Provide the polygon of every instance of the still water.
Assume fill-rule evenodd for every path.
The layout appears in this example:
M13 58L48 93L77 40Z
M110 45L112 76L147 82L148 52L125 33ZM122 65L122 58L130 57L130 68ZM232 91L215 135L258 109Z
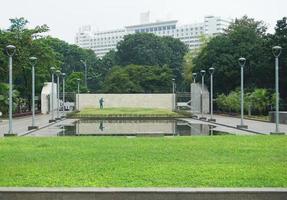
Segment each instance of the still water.
M57 134L60 136L178 136L215 135L224 135L229 133L225 133L214 131L215 126L205 124L189 123L185 121L179 120L80 120L69 126L63 126L61 132Z

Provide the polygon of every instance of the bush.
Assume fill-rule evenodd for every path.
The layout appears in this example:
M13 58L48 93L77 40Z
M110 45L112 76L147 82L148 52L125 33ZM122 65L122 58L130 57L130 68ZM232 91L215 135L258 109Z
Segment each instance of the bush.
M260 115L265 114L267 114L268 108L275 104L275 97L274 93L265 89L259 88L255 88L257 89L252 90L248 93L245 93L244 98L244 111L248 111L250 106L253 113L260 114ZM240 100L241 92L238 90L231 92L227 95L222 94L217 97L216 100L217 105L219 109L219 110L227 112L240 112Z

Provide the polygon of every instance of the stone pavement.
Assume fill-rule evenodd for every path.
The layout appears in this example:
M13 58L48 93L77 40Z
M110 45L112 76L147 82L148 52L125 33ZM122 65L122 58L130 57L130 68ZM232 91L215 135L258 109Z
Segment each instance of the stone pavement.
M249 120L245 119L244 121L244 125L248 125L248 129L245 130L248 131L261 134L270 134L270 132L274 132L275 130L275 123L258 121L253 120ZM216 124L225 125L231 128L236 128L236 126L240 124L240 118L223 116L219 115L214 115L214 119L216 119L216 123L213 124ZM279 127L279 131L284 133L287 134L287 124L280 124ZM205 116L207 119L211 117L209 115L205 115Z
M32 116L24 116L26 117L14 118L13 119L13 133L15 133L19 135L20 136L26 134L28 131L28 126L31 126L32 122ZM39 128L49 125L49 119L52 117L48 114L40 114L35 116L35 125L41 127ZM6 119L5 119L0 122L0 137L1 137L6 133L8 133L9 127L9 121Z

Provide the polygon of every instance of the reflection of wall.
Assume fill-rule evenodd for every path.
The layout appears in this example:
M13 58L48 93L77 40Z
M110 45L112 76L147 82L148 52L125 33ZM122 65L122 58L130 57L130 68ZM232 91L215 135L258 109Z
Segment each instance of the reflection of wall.
M201 111L201 84L193 83L191 85L191 111L194 113L200 113ZM203 112L205 113L209 113L209 93L206 87L204 87L203 96Z
M123 122L117 121L119 122L109 121L103 121L102 123L99 121L93 121L92 123L84 122L80 122L77 128L80 133L87 134L133 134L138 133L136 134L147 133L145 134L152 133L174 133L174 124L175 123L166 121L164 122L155 122L157 123L149 122L143 122L133 121Z
M173 94L80 94L79 99L79 108L80 110L87 107L95 107L99 108L99 100L100 98L104 98L104 107L131 107L152 108L158 108L172 110L174 106L173 99ZM78 98L75 99L78 101Z

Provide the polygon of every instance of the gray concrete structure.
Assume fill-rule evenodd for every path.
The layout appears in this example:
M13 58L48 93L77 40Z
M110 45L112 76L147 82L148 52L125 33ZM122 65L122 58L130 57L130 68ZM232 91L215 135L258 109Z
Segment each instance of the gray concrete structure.
M78 94L76 100L80 102L75 104L79 105L79 110L82 110L84 108L94 107L95 108L99 108L99 99L102 98L104 99L104 108L118 107L143 108L158 108L162 109L173 110L174 106L174 95L176 94L79 94L79 98L78 99Z
M209 93L206 87L204 85L203 98L203 105L201 105L201 84L193 83L191 85L191 112L196 114L197 113L201 113L201 106L203 106L203 113L209 113L209 100L210 98Z
M192 200L263 200L287 200L287 189L281 188L0 188L0 200Z
M265 134L267 135L274 130L275 126L275 123L267 122L252 120L245 119L244 121L247 126L248 124L248 129L244 129L245 131L253 133L261 134ZM236 117L231 117L219 115L214 115L214 117L216 120L216 122L210 122L210 124L221 125L239 130L241 129L237 129L237 125L240 121L240 118ZM287 125L285 124L281 124L280 127L280 131L287 134Z
M280 111L279 114L279 123L283 124L287 124L287 111ZM275 123L275 111L271 111L270 113L269 111L269 115L271 119L271 122Z

